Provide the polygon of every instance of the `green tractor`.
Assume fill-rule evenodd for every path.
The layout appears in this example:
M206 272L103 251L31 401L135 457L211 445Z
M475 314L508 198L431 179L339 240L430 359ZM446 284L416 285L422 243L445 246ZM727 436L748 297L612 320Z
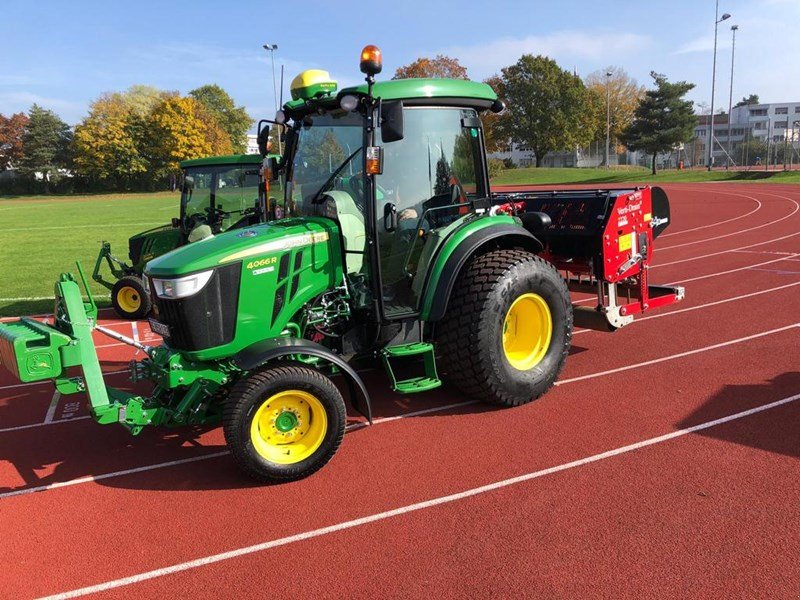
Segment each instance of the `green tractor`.
M188 243L198 241L227 230L256 224L265 220L264 197L260 184L262 156L245 154L202 158L180 162L183 177L180 205L180 216L172 219L172 223L136 234L129 239L129 264L113 255L109 242L103 242L91 277L111 291L112 306L120 317L128 319L141 319L150 313L152 302L143 274L147 262ZM114 280L104 279L100 269L105 262Z
M56 312L52 326L27 318L0 325L0 360L23 382L53 379L61 394L87 392L92 417L100 423L119 423L135 435L146 427L221 423L233 458L250 476L263 481L287 481L307 476L324 466L336 452L345 434L346 407L342 389L355 410L372 422L371 398L355 367L364 363L384 366L393 391L405 394L437 389L443 377L466 396L511 408L541 396L553 385L567 358L574 324L609 331L628 325L635 314L680 300L684 290L647 284L653 240L669 223L669 203L658 188L502 194L490 193L480 113L504 109L491 88L483 83L442 79L373 81L381 68L379 50L367 46L360 62L368 83L339 91L324 71L303 72L292 82L292 97L275 119L285 127L286 150L281 160L270 160L269 175L282 181L284 197L274 220L209 237L149 260L143 273L153 301L152 330L163 337L163 344L153 348L97 325L93 301L83 302L78 280L64 273L56 285ZM131 379L153 384L148 396L105 386L92 336L94 329L139 348L146 358L130 363ZM595 305L572 304L569 290L597 294ZM80 367L81 375L69 374L69 367Z

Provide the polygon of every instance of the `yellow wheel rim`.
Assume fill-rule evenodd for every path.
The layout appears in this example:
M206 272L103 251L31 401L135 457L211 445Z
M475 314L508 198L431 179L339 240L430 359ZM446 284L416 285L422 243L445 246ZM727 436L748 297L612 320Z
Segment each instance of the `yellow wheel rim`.
M250 428L250 436L254 449L265 459L276 464L292 464L300 462L312 456L322 443L327 431L327 416L323 405L313 394L298 390L286 390L273 395L263 402L254 414Z
M134 313L141 307L141 298L139 292L134 288L129 286L125 286L120 288L117 294L117 303L122 310L128 313Z
M551 341L553 328L551 313L545 300L536 293L527 293L518 297L512 304L508 311L503 324L503 348L506 358L511 366L522 371L528 370L539 364L547 352Z

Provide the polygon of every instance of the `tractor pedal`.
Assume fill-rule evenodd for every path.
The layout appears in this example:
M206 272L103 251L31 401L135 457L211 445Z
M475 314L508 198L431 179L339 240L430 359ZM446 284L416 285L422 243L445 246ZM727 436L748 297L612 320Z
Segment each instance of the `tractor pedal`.
M381 352L384 365L391 380L393 391L400 393L415 393L427 391L442 386L436 369L434 349L433 344L425 342L413 342L384 348ZM396 370L401 371L404 377L399 379ZM420 370L424 371L422 375L418 374Z

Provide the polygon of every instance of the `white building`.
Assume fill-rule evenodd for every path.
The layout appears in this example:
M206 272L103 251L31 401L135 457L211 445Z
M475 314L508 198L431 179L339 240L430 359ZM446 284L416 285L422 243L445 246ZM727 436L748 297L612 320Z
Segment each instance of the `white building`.
M765 143L774 144L782 144L791 143L793 149L800 147L800 101L779 103L748 105L733 108L730 117L730 141L728 137L729 126L728 115L715 115L714 120L714 135L713 156L715 165L725 164L729 152L734 164L743 164L747 159L739 154L738 148L745 140L758 139ZM695 130L695 134L697 143L694 148L696 156L692 162L696 165L705 165L707 156L707 141L709 133L709 116L704 114Z
M259 152L257 141L257 134L247 134L247 144L245 154L258 154Z

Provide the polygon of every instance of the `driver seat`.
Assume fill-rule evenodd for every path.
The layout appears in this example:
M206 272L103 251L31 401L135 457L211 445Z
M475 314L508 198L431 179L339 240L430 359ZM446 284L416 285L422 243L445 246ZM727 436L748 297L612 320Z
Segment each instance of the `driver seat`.
M328 191L326 195L326 213L339 221L344 241L345 250L350 251L365 252L366 236L364 216L358 208L352 196L345 191ZM348 254L345 257L347 273L357 273L361 271L363 264L363 254Z

